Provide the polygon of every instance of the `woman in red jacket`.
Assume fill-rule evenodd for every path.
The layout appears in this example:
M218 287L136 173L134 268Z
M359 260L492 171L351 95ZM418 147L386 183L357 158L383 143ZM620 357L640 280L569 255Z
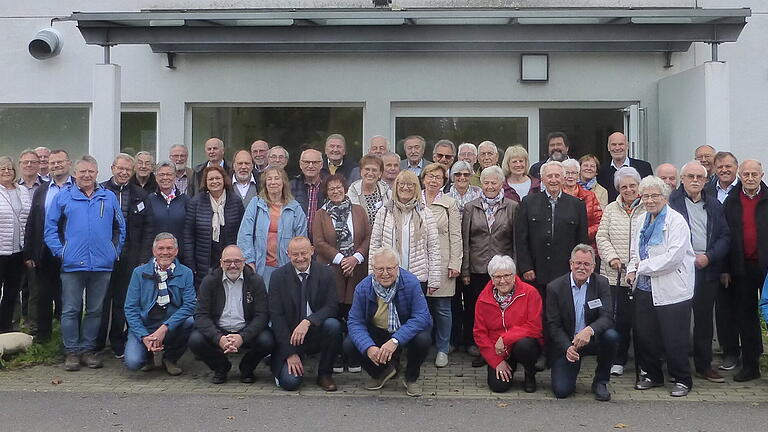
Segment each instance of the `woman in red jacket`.
M491 279L479 295L475 309L474 337L481 354L488 364L488 385L492 392L505 392L511 388L513 374L518 362L522 364L525 371L524 390L529 393L536 392L535 363L541 352L543 344L542 321L542 302L538 291L532 286L522 281L516 274L516 265L510 256L495 255L488 264L488 272Z

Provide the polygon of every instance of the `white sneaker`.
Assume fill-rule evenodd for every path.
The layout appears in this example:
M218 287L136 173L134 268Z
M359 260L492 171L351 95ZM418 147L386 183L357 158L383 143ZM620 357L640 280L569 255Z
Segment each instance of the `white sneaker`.
M442 368L447 366L448 364L448 354L447 354L443 352L438 352L436 356L435 365L438 368Z
M624 366L622 365L613 365L610 370L610 374L614 376L619 376L623 375L624 371Z

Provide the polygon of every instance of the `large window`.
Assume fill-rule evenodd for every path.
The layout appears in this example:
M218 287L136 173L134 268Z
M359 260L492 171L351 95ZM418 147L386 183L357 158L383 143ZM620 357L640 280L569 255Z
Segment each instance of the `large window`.
M403 159L405 157L401 142L406 137L410 135L420 135L427 141L426 158L430 160L434 143L441 139L448 139L458 145L464 142L470 142L476 145L483 141L489 140L494 142L502 153L510 145L519 144L528 149L528 118L524 117L396 117L396 125L397 149Z
M156 152L157 134L157 113L153 111L123 111L121 114L121 139L120 144L121 152L127 153L133 155L140 151L150 151L154 156Z
M89 108L84 106L78 107L26 107L4 106L0 105L0 154L11 156L16 160L20 152L28 148L34 148L44 146L54 149L65 149L73 160L88 152L89 138Z
M297 172L300 151L308 146L323 151L325 139L329 134L339 133L345 136L347 143L347 155L353 160L358 160L362 154L362 135L363 113L362 107L221 107L193 106L191 110L192 114L192 159L195 164L205 160L204 143L209 137L219 137L226 143L226 160L231 160L235 152L240 149L247 149L254 140L261 139L267 141L271 146L280 145L290 152L288 172Z

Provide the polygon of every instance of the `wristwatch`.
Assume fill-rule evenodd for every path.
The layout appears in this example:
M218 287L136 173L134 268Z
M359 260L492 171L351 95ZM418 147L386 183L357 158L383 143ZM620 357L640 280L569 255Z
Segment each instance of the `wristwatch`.
M399 342L396 338L392 337L391 340L396 346L399 346Z

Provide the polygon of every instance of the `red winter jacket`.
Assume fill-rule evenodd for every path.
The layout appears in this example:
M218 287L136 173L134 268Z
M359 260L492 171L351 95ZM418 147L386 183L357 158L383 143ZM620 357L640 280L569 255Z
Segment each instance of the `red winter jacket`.
M591 246L597 251L595 239L602 217L603 211L597 198L593 191L586 190L577 185L572 191L563 187L563 192L567 193L579 199L585 203L587 215L588 229L588 238Z
M541 298L536 288L522 281L519 277L515 276L514 298L510 306L503 312L493 296L493 282L489 281L479 295L475 308L475 317L474 334L475 342L488 365L494 368L506 358L496 354L494 346L499 337L503 337L505 346L509 352L512 346L519 340L526 337L536 338L543 347L542 312L542 303Z

